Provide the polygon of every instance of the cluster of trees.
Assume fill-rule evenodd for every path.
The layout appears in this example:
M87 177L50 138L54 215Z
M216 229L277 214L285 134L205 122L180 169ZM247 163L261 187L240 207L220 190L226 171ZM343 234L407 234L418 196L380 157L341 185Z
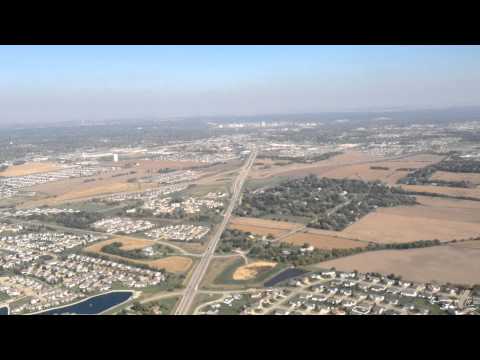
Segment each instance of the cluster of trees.
M176 171L175 169L171 168L160 168L157 172L161 174L164 173L168 173Z
M135 259L155 259L163 257L169 255L173 251L171 248L158 244L154 244L152 247L155 253L156 254L152 256L148 256L142 249L138 249L126 250L122 249L122 243L118 242L113 242L102 247L101 252L107 253L123 257Z
M137 301L132 304L131 309L133 311L138 314L145 315L154 315L158 313L157 311L158 311L162 314L167 314L171 311L171 307L164 303L160 302L153 302L145 303L143 304ZM125 310L124 309L122 314L126 314L129 313Z
M254 240L250 238L251 233L238 230L231 230L227 229L222 237L219 247L220 252L229 252L235 249L240 249L244 251L248 251L247 255L252 258L267 260L299 266L303 266L368 251L385 250L397 250L428 247L441 245L440 240L421 240L413 242L403 243L392 243L386 244L370 243L364 247L360 247L344 249L308 249L310 245L306 244L300 246L282 242L276 243Z
M434 165L419 169L417 169L406 176L398 180L398 184L413 185L426 185L435 184L439 186L457 187L464 188L468 188L473 185L467 181L456 181L434 180L431 179L432 175L438 170L441 170L437 166L438 165Z
M314 175L310 175L304 178L285 181L278 185L257 193L252 192L244 194L241 205L236 209L236 214L240 216L289 218L289 216L302 217L310 219L309 227L333 230L341 230L377 207L390 207L402 205L412 205L416 203L415 199L384 185L380 182L365 182L360 180L320 178Z
M480 173L480 161L472 160L466 160L458 157L454 157L447 160L441 161L440 163L431 165L420 169L416 169L403 178L398 180L398 184L417 185L422 185L435 184L441 186L468 188L475 186L467 181L455 181L433 180L431 178L436 171L473 173Z
M54 222L61 225L67 227L83 229L88 229L89 225L103 218L101 214L94 212L89 212L81 211L77 213L62 213L51 215L37 214L30 216L30 218L44 222Z
M455 158L443 161L435 165L436 169L442 171L453 172L476 173L480 173L480 161L474 160L467 160L460 158Z
M226 229L222 234L220 243L218 247L218 251L226 253L230 252L234 249L240 249L246 251L250 249L256 241L252 237L252 233L248 232L244 232L239 230L233 229Z

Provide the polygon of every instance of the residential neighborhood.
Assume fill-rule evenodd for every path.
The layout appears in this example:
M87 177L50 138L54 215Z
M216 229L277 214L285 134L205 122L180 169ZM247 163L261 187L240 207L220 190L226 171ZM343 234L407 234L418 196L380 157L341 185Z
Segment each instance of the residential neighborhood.
M183 241L187 242L192 241L199 240L205 237L208 233L210 229L208 227L199 225L189 225L183 224L181 225L171 225L159 228L157 228L147 232L146 235L151 238L158 240L166 240Z
M474 298L469 295L469 291L461 288L433 283L414 283L378 274L364 274L356 272L341 272L333 270L327 270L317 273L313 273L287 281L283 286L261 290L257 292L234 293L230 296L226 295L219 301L198 309L199 313L210 315L233 313L247 315L433 315L446 314L457 315L478 314L480 310L480 305L474 303Z
M134 220L127 218L117 217L100 220L92 224L92 227L110 234L115 234L119 233L130 234L145 231L153 228L155 225L149 221L143 220Z

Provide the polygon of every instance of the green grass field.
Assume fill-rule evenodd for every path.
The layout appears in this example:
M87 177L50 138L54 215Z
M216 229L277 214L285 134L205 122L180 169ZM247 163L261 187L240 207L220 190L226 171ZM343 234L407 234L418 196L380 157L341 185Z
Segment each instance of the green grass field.
M217 275L213 281L213 285L235 285L243 287L250 287L261 286L267 279L272 277L287 267L285 264L278 264L274 267L267 270L261 272L255 277L251 279L247 280L233 280L233 274L237 268L244 265L243 259L239 258L230 264L222 271Z

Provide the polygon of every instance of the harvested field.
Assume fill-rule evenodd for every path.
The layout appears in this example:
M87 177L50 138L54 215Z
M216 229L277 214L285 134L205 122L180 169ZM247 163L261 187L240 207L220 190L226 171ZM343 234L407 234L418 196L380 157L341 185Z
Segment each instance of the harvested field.
M480 217L480 211L458 207L452 208L446 208L426 206L419 205L411 207L383 208L369 214L354 224L339 233L339 236L345 237L353 239L358 239L380 243L409 242L420 240L430 240L437 239L441 241L447 241L455 239L464 239L474 237L480 235L480 222L477 221Z
M332 169L338 166L348 164L367 161L378 160L378 158L373 157L364 153L356 151L349 151L331 158L309 164L299 163L293 163L286 165L274 165L274 161L270 159L258 159L266 165L271 165L271 167L267 169L263 169L263 165L253 168L248 177L254 179L265 178L275 176L303 176L320 171L325 171L328 169Z
M233 217L229 224L229 229L235 229L240 230L246 232L250 232L259 235L266 235L271 234L274 236L278 236L278 235L302 225L302 224L286 222L270 220L256 218L244 217Z
M466 181L476 185L480 185L480 174L474 173L460 173L452 172L436 171L430 179L434 181L436 180L449 181Z
M309 230L308 232L302 232L294 234L282 239L282 241L296 245L302 245L306 243L315 247L319 249L347 249L352 248L363 247L367 246L367 243L334 236L317 233L313 230Z
M309 164L305 164L295 163L287 165L279 166L272 165L273 162L268 162L268 159L261 159L260 161L272 167L263 170L263 166L258 166L252 170L250 177L256 179L277 176L298 177L313 174L324 177L359 179L369 181L376 180L380 180L389 184L394 184L408 173L409 170L397 171L397 169L415 169L424 167L443 160L443 156L424 154L408 156L404 158L388 160L380 157L376 157L357 151L348 151L344 153L329 159ZM388 170L371 169L371 166L388 168Z
M479 187L471 189L467 188L448 187L427 185L402 185L401 187L407 191L422 192L434 193L457 197L468 197L480 199L480 189Z
M325 268L334 267L339 270L356 270L360 272L378 272L384 274L392 274L401 275L403 279L412 281L425 282L433 281L446 282L461 284L471 284L480 283L480 249L460 247L461 243L453 246L448 245L417 249L399 250L391 250L368 252L334 260L325 262L318 264L318 267Z
M392 185L396 184L398 180L410 172L402 169L418 169L441 161L443 157L435 155L416 155L404 159L381 161L377 161L373 163L357 164L342 166L331 169L325 169L317 174L319 175L331 178L343 178L358 179L366 181L370 181L379 180ZM378 169L372 169L372 167L384 168L388 168L388 170Z
M471 240L469 241L464 241L450 244L450 246L458 247L459 248L463 248L480 249L480 240Z
M463 208L475 210L476 209L480 210L480 202L478 201L461 200L453 199L448 199L435 197L425 196L416 196L417 202L423 205L428 206L446 208Z
M232 277L235 280L240 281L245 280L249 280L255 278L259 273L272 268L277 265L275 262L261 261L242 266L236 269Z
M58 170L63 168L61 165L49 162L31 162L20 165L16 165L8 167L4 172L0 172L0 177L21 176L29 175L39 173L41 173Z

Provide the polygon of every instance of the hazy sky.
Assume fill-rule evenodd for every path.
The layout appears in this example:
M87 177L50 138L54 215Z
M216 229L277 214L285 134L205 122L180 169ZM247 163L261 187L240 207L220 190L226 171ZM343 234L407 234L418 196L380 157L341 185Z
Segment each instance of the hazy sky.
M439 107L480 105L480 46L147 46L0 46L0 122L47 121L118 118L186 116L207 115L236 115L377 109L396 107Z

